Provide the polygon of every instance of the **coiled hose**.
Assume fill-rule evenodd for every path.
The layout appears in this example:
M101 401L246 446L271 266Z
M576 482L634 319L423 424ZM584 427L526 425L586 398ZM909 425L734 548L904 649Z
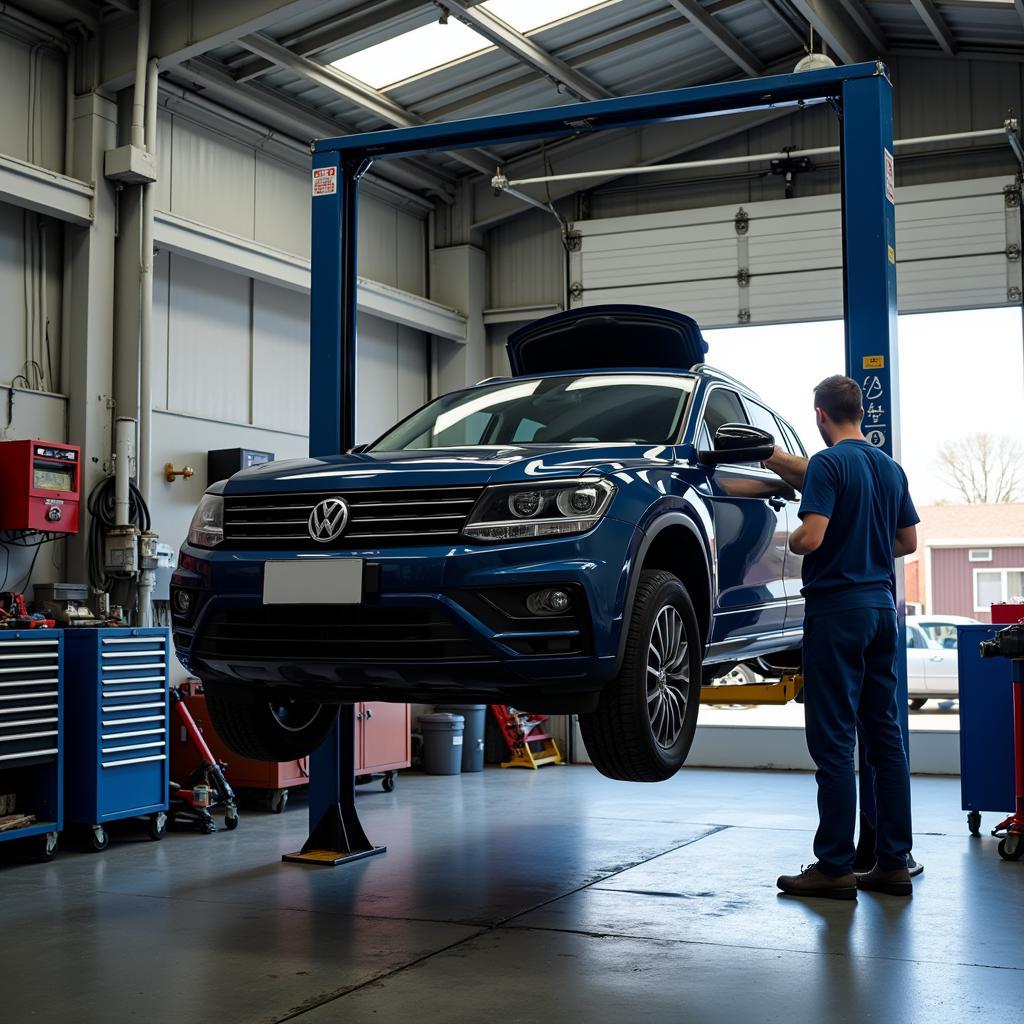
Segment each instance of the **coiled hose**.
M94 588L108 592L117 581L128 576L108 576L105 569L105 534L116 526L116 499L115 478L110 476L97 483L90 494L87 505L90 516L90 528L88 557L90 582ZM134 481L129 481L129 523L144 533L151 529L150 511Z

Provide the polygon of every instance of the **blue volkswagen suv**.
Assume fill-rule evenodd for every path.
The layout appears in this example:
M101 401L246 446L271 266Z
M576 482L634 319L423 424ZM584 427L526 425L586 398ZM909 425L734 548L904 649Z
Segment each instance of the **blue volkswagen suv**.
M667 779L683 764L694 737L702 680L742 660L784 666L796 663L802 629L799 559L787 549L788 533L797 526L795 492L761 464L776 444L802 454L797 433L747 387L704 364L707 345L692 318L652 307L590 306L547 317L516 331L507 342L512 375L437 398L368 445L332 457L278 462L247 469L208 489L195 514L172 584L173 637L181 664L203 681L211 718L226 743L242 756L281 761L307 755L323 741L342 701L496 702L547 713L576 713L592 761L606 776L643 782Z

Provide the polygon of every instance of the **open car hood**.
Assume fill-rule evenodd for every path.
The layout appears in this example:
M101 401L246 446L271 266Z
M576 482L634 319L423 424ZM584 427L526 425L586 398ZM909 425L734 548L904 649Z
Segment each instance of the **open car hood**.
M684 371L704 361L708 347L695 320L685 315L660 308L637 305L609 304L569 310L535 321L513 332L506 343L513 377L562 371L620 369L661 369Z

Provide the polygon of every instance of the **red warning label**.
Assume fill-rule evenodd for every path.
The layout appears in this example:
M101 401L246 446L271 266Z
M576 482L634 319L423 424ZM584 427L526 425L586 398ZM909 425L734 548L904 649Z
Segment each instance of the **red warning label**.
M337 192L337 181L336 174L337 170L334 166L333 167L317 168L312 171L312 193L313 197L334 194Z

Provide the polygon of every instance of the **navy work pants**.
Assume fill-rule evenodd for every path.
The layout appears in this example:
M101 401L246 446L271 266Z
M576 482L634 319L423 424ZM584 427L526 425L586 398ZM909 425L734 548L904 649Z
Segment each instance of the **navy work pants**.
M905 866L912 844L909 770L899 721L896 691L897 619L892 609L869 608L807 616L804 627L803 660L806 736L808 750L817 767L819 825L813 846L820 870L829 875L843 875L853 870L855 851L854 838L857 804L854 756L858 723L868 762L874 768L876 812L876 855L879 866L887 870Z

